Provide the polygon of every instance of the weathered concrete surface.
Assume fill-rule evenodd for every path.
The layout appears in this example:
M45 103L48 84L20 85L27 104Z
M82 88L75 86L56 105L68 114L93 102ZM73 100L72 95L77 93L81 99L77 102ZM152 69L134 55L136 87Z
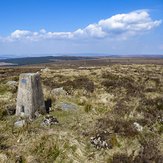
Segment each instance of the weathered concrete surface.
M16 115L25 116L31 118L35 118L35 113L37 112L41 113L45 113L46 112L43 95L40 79L40 75L37 73L24 73L20 75L19 79L19 83L17 99L16 114Z

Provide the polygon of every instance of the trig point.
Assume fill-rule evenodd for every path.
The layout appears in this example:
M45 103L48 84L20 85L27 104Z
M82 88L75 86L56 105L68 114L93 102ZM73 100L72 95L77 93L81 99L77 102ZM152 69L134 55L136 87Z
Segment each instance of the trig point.
M19 83L17 99L16 114L17 115L23 116L31 118L35 118L35 113L46 113L46 112L43 95L40 79L40 75L37 73L24 73L20 75L19 79Z

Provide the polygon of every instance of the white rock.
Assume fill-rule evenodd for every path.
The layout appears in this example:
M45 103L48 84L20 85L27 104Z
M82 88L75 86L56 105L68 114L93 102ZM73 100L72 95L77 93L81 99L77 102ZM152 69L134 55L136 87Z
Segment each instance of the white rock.
M52 95L57 96L63 96L67 95L67 92L62 88L64 87L59 87L61 88L56 88L51 91Z
M138 131L142 131L143 129L143 128L139 123L135 122L134 121L134 125L137 130Z
M26 123L26 121L24 120L19 120L14 123L15 127L23 127Z

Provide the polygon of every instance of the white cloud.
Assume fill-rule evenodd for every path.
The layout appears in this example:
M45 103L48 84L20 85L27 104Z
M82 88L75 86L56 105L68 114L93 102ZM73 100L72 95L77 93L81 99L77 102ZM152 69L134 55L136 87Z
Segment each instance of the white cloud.
M159 26L161 24L161 20L159 20L153 21L150 17L148 12L146 11L136 11L126 14L120 14L113 16L110 18L103 20L99 21L98 25L102 28L102 30L108 34L116 36L127 36L127 37L131 35L138 34L142 32L150 30L155 27Z
M10 37L14 39L17 39L29 37L30 36L35 34L30 31L24 30L17 30L15 31L13 33L12 32Z
M53 40L62 39L79 39L84 38L82 39L95 38L107 38L105 37L111 38L126 39L131 36L142 33L143 32L148 31L160 25L162 21L160 20L152 20L147 10L140 10L139 11L135 11L125 14L118 14L111 17L107 19L101 20L97 23L91 24L86 27L83 29L79 29L73 32L48 32L44 29L42 29L38 32L34 32L26 30L18 30L14 31L11 35L3 39L8 41L23 40L40 41L38 40L55 39Z
M46 32L46 30L45 29L41 29L40 32L41 33L45 34Z

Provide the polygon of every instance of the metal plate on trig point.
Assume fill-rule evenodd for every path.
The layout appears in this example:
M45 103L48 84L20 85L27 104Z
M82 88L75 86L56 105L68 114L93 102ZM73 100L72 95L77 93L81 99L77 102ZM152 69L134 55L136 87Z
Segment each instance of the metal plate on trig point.
M21 82L24 84L26 84L26 79L22 79Z

